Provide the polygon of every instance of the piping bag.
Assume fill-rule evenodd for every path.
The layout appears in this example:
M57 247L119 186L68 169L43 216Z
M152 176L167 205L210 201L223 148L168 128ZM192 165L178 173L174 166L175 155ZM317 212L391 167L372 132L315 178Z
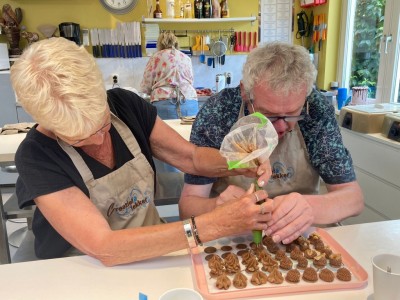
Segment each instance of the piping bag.
M263 162L268 159L278 143L278 135L272 123L261 113L256 112L238 120L232 127L229 133L223 139L220 150L220 154L227 159L228 167L229 170L240 168L253 168L259 166L259 162ZM262 238L262 230L253 230L253 240L258 246L261 242ZM262 188L258 186L257 180L255 180L255 186L256 190L260 190ZM261 204L265 200L261 200L256 204Z

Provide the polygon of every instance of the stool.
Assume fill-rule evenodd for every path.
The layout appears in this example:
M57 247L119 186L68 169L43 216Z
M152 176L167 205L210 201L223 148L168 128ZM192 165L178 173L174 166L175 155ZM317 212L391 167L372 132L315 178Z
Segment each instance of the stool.
M35 206L31 206L21 209L18 206L18 200L15 192L3 206L3 202L1 190L1 185L0 187L0 254L0 264L11 263L11 260L9 248L9 244L15 247L19 247L24 239L28 230L31 229L31 225L34 212ZM8 237L6 222L8 220L15 219L19 219L22 218L26 218L29 225L14 232ZM1 167L2 171L10 173L15 173L17 171L15 166L8 166L6 167Z

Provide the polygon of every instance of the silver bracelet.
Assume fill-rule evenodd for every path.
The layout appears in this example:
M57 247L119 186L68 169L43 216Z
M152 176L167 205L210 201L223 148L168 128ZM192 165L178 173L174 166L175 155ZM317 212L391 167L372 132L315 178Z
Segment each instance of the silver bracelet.
M195 221L195 218L192 214L191 219L192 223L192 227L194 234L194 236L196 244L201 246L203 245L199 237L198 231L197 228Z
M194 237L191 223L190 219L188 219L183 221L182 220L184 230L188 243L190 249L198 247Z

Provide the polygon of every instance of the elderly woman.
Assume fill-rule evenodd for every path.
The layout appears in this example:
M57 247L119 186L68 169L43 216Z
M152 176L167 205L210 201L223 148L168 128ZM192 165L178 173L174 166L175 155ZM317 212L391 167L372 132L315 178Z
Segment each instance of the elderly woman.
M252 229L264 229L269 218L269 214L262 214L255 200L267 198L266 192L247 193L244 197L234 199L208 213L179 222L163 224L154 205L155 174L153 156L189 173L216 177L235 173L227 171L227 164L216 149L197 147L186 141L159 118L154 107L133 93L122 89L105 90L102 75L93 57L83 48L63 38L53 38L32 44L15 63L11 69L12 84L23 107L38 122L29 132L16 153L16 164L19 174L17 185L17 194L20 206L37 205L33 223L36 255L40 258L53 258L84 253L99 259L105 265L123 264L158 256L187 247L193 247L204 242ZM268 163L264 163L256 169L243 170L239 173L253 176L263 174L258 181L267 180L270 176ZM262 212L266 212L272 207L267 203Z
M141 91L151 95L150 99L152 104L157 107L157 113L163 119L176 119L185 116L193 116L197 114L198 110L198 106L196 90L193 87L193 73L191 59L185 54L178 50L178 41L175 35L171 31L167 31L160 34L157 45L159 51L154 54L149 60L146 66L141 84Z

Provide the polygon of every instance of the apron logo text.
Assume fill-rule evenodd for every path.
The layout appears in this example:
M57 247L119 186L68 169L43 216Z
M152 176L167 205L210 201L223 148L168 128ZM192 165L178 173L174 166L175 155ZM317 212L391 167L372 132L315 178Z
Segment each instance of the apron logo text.
M275 180L281 180L286 181L293 177L294 173L294 169L291 167L287 167L281 162L274 162L272 166L272 173L271 177L269 181L271 183Z
M109 217L114 213L115 213L121 216L132 215L136 209L142 207L144 208L150 203L151 199L150 194L146 191L143 196L140 190L134 188L131 192L128 199L121 205L115 204L117 203L112 203L109 207L107 211L107 216Z

